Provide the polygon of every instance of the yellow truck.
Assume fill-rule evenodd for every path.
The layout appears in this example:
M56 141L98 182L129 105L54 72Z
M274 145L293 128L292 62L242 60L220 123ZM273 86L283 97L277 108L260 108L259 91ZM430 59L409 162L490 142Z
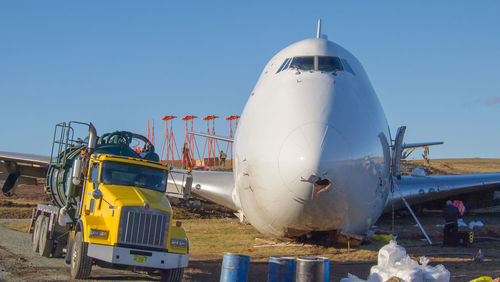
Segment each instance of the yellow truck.
M75 122L56 124L50 161L47 172L46 189L52 200L52 205L38 204L33 211L31 223L33 250L47 257L62 257L65 252L65 259L71 266L71 278L84 279L89 277L93 265L115 268L139 268L147 271L158 270L165 281L181 281L184 269L188 264L189 242L181 223L172 221L172 208L165 194L169 168L159 162L158 155L154 153L154 147L148 139L140 135L124 131L118 131L98 137L94 125ZM75 127L88 127L87 141L75 137ZM134 149L132 144L142 144Z

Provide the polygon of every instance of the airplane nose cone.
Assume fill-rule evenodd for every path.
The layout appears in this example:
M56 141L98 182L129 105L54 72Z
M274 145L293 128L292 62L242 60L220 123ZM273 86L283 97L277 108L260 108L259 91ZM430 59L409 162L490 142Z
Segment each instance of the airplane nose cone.
M282 144L279 156L279 169L282 180L288 188L295 196L297 200L304 201L312 200L313 194L311 176L326 178L330 177L326 168L332 167L334 161L350 159L350 150L348 144L338 131L331 125L324 123L308 123L300 126L291 132Z

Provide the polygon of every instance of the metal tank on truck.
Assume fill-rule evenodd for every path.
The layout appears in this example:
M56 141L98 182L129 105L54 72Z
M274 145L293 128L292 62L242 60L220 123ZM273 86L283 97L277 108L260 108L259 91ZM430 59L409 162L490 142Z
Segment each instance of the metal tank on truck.
M50 162L46 179L46 190L49 194L53 205L38 204L33 213L30 226L33 250L47 257L61 257L66 250L66 262L71 265L71 278L82 279L89 277L93 265L104 267L130 267L148 270L160 270L163 280L172 281L181 281L184 269L188 264L188 239L180 222L172 223L172 208L165 194L169 169L165 164L161 164L152 144L145 136L123 131L119 131L98 136L93 124L73 122L56 124ZM85 140L77 138L75 129L83 129L90 133Z

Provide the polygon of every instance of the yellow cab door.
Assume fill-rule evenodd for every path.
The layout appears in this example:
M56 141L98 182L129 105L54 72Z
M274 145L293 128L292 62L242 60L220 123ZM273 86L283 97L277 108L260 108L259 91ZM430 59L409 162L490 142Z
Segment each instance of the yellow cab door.
M82 200L83 204L82 215L93 215L96 210L100 200L95 199L92 194L99 184L100 163L95 162L91 161L89 168L89 173L90 177L87 178L85 185L85 190L83 194L83 198Z

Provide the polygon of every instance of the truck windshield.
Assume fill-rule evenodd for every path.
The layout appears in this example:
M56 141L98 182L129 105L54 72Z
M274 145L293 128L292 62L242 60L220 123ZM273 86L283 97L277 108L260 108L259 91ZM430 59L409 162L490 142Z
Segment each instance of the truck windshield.
M144 188L162 192L165 192L167 179L167 171L150 167L118 162L108 161L102 163L101 182L105 184L132 186Z

